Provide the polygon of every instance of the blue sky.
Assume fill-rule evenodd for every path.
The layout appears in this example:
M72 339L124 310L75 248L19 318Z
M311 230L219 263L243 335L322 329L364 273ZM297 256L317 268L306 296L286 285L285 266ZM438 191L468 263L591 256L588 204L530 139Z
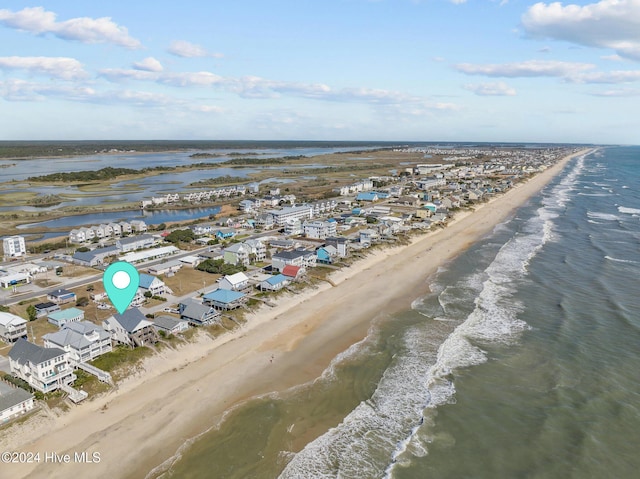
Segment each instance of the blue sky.
M0 10L0 140L127 139L235 139L580 142L638 144L640 116L640 0L603 0L599 2L551 3L516 0L344 0L128 1L112 0L108 2L54 1L33 3L4 0Z

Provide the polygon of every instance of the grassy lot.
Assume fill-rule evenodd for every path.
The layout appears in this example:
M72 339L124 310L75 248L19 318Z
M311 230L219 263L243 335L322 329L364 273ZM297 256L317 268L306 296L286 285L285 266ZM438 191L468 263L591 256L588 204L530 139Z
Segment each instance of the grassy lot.
M211 274L201 271L196 270L190 267L186 266L180 269L174 276L161 278L173 291L176 296L181 296L191 292L202 291L204 283L205 290L211 289L220 275Z
M88 393L90 398L94 396L108 391L111 387L107 384L100 381L94 376L80 369L76 369L75 374L77 378L73 385L74 389L83 390Z

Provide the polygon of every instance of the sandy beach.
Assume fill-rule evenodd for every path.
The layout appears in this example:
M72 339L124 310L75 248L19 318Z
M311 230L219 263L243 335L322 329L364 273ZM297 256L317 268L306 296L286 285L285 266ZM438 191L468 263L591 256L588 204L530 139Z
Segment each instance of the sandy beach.
M174 350L164 350L144 363L144 371L125 380L117 390L74 408L59 417L28 422L0 434L0 451L40 452L41 463L1 465L0 479L25 477L40 478L84 477L101 478L144 478L149 471L173 456L186 442L216 424L229 409L254 396L280 391L310 381L319 376L337 354L365 336L373 320L409 307L412 300L427 291L429 276L503 221L562 170L569 160L585 150L562 160L552 167L471 212L461 212L447 227L416 238L408 246L378 250L352 266L330 276L336 287L324 282L320 287L279 299L275 308L264 307L249 317L247 324L238 330L213 340L202 336L196 343ZM74 453L99 453L100 463L80 463L74 461ZM43 461L45 453L70 454L71 462L64 464Z

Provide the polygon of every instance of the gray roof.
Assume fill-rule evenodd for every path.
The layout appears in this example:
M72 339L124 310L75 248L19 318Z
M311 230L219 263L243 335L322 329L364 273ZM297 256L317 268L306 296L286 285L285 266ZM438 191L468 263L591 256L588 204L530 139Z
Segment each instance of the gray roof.
M91 251L85 252L76 252L72 257L77 260L89 263L93 261L97 257L103 255L110 255L110 253L117 253L118 251L117 247L113 246L108 246L110 247L98 248Z
M104 329L94 324L87 321L82 321L78 322L67 323L61 330L54 333L45 334L42 338L63 347L69 345L76 349L81 349L94 343L87 339L85 335L92 334L95 330L99 335L99 340L107 339L111 337Z
M182 302L186 305L186 307L181 314L181 318L188 318L200 320L213 313L215 313L215 310L209 306L203 304L193 300L187 301Z
M276 253L272 255L272 259L276 259L279 258L287 260L292 260L301 257L306 256L312 252L304 250L294 250L292 251L284 251Z
M113 318L129 333L135 332L138 328L139 324L143 321L148 321L146 317L136 308L126 310L123 314L114 313Z
M9 357L20 364L24 364L28 362L35 364L39 364L65 354L64 350L57 348L45 348L29 342L22 338L17 341L9 352Z
M154 324L162 329L170 330L180 323L185 321L173 317L167 316L159 316L154 318Z
M20 388L15 388L8 385L4 383L0 382L0 411L3 411L19 404L33 397L33 395L24 390Z
M141 235L128 237L119 239L118 242L121 244L130 244L135 243L141 241L153 240L153 236L148 234L144 234L146 235Z

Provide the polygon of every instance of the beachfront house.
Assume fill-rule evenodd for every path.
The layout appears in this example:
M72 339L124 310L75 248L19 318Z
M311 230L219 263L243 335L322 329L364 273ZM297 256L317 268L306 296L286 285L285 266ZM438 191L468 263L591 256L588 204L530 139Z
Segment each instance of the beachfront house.
M55 303L59 305L64 304L71 302L76 302L76 294L68 290L64 289L58 289L47 294L47 300L51 302Z
M159 334L162 332L166 335L174 335L179 334L185 331L189 328L189 323L185 320L179 319L169 316L156 316L153 321L153 326Z
M303 276L304 272L304 271L301 267L292 265L286 265L282 270L282 274L288 277L293 281L299 279Z
M117 343L128 345L132 347L143 346L157 343L158 337L153 325L138 309L133 308L127 310L122 314L115 313L102 323L103 328L110 333L112 340Z
M360 243L366 246L369 246L375 242L379 240L379 236L378 232L372 229L364 229L359 232L359 239Z
M341 237L327 237L324 244L333 246L337 251L337 255L340 257L344 257L348 256L349 251L347 238Z
M14 314L0 311L0 340L1 340L7 343L13 343L22 338L27 338L26 320Z
M203 303L209 305L218 310L228 310L235 309L243 305L246 300L246 295L237 291L218 289L203 296Z
M314 251L300 250L294 250L292 251L283 251L272 254L272 263L273 269L281 272L286 265L298 266L302 268L316 267L317 258Z
M0 424L4 424L10 420L21 416L32 410L34 407L34 396L23 389L15 387L7 383L0 382Z
M190 299L185 300L179 304L180 319L186 321L190 324L196 326L202 326L212 324L220 319L221 315L217 310L194 299L190 298Z
M333 260L337 255L337 249L330 245L326 245L328 246L321 247L316 250L317 262L323 264L332 264Z
M279 275L272 276L260 282L257 286L259 290L266 291L278 291L290 283L292 279L284 274L277 274Z
M58 311L52 312L48 314L48 322L60 328L64 326L68 323L82 321L84 318L84 311L76 308L72 307L67 309Z
M51 392L70 384L76 379L69 361L69 354L60 348L45 348L29 342L25 339L19 339L8 353L11 374L25 381L33 388L43 393Z
M47 348L59 348L69 353L69 361L73 365L90 361L112 350L111 335L101 327L85 320L77 322L67 323L61 330L54 333L48 333L43 336L44 346Z

